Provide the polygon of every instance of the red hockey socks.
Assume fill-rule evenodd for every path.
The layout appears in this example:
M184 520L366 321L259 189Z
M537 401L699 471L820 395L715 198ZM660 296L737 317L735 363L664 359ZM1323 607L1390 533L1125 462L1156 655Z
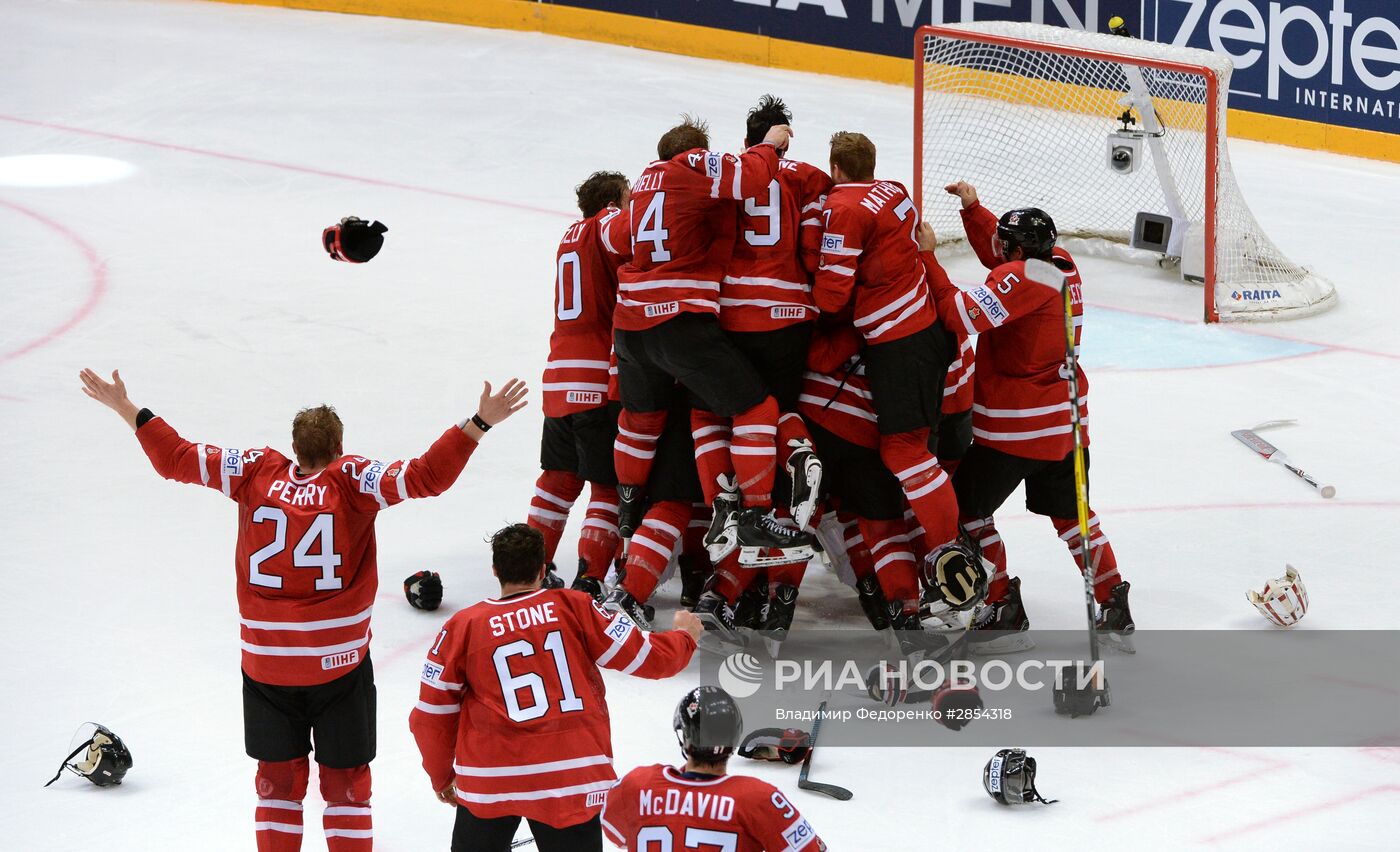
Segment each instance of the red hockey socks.
M908 530L907 539L917 561L921 563L930 551L924 536L924 529L912 509L906 508L904 515L905 523Z
M259 761L255 781L258 798L255 814L255 833L258 852L299 852L303 833L303 800L307 790L309 774L309 763L306 757L291 761L271 762Z
M838 511L838 521L842 527L844 543L848 559L857 580L875 574L874 560L862 534L857 517Z
M323 828L329 852L369 852L373 845L373 836L370 804L371 788L370 768L367 764L349 769L337 769L319 766L321 793L327 805L323 813Z
M590 490L590 497L578 544L578 554L582 564L580 569L584 575L600 580L604 579L615 556L620 542L618 527L618 496L615 487L593 483Z
M645 603L650 597L667 569L670 559L690 520L691 504L678 501L662 501L652 505L631 540L626 561L622 586L638 603Z
M980 547L983 560L991 563L994 567L985 601L990 604L1000 602L1006 595L1009 585L1005 549L1000 536L995 527L993 518L974 518L969 516L962 519L963 526Z
M921 429L893 435L881 435L879 451L884 464L898 478L907 500L921 527L928 549L932 550L956 539L958 534L957 521L958 514L956 497L949 476L939 465L937 459L928 450L928 429Z
M733 605L741 594L753 581L761 568L739 565L739 552L736 550L724 558L715 568L712 590L721 595L728 604Z
M745 507L771 508L776 467L776 443L778 427L778 409L775 401L770 395L756 406L732 418L731 460Z
M1106 535L1102 533L1097 515L1091 512L1089 518L1089 528L1090 560L1095 569L1094 596L1101 605L1109 600L1111 588L1121 582L1114 553ZM1082 539L1078 519L1051 518L1061 539L1066 543L1082 574L1084 570L1081 558Z
M614 446L614 462L619 484L645 486L656 454L656 445L668 419L666 410L651 412L633 412L624 408L620 413L618 421L619 431Z
M576 474L566 471L546 470L541 472L535 486L535 492L527 518L528 525L542 532L545 543L546 560L552 562L569 515L570 510L583 488L583 482Z
M734 471L731 459L731 427L729 419L701 409L693 409L691 415L692 435L698 474L706 504L711 506L720 492L719 477L724 476L727 481L733 481Z
M917 568L913 553L907 542L907 528L903 520L870 520L862 518L859 522L861 533L872 555L875 573L887 600L891 602L899 602L904 610L917 609L920 596Z
M785 413L780 415L778 422L777 441L777 463L786 466L795 444L800 445L803 441L808 446L812 446L813 442L809 430L800 415L793 413Z

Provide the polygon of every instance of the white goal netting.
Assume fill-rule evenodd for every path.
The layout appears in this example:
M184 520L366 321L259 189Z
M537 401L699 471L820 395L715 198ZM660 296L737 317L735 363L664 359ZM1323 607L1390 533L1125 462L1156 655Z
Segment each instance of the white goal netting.
M1040 207L1051 215L1064 238L1085 238L1122 245L1121 256L1179 264L1184 278L1205 284L1205 319L1279 319L1322 311L1336 303L1333 284L1290 260L1268 238L1245 203L1231 170L1226 141L1227 97L1232 66L1228 58L1208 51L1037 24L988 22L922 29L918 41L916 92L919 183L925 216L943 243L965 240L956 201L942 192L944 184L963 178L976 186L983 201L997 213L1013 207ZM1149 214L1146 225L1135 229L1141 214Z

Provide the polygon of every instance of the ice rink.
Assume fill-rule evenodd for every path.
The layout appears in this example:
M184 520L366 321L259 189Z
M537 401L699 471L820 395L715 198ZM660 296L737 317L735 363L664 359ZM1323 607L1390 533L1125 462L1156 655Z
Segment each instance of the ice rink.
M164 416L186 437L232 447L289 446L289 418L301 406L330 401L347 423L346 450L388 459L419 454L448 425L472 413L483 379L540 379L551 325L554 249L573 211L573 186L597 168L638 174L682 109L710 119L715 148L737 149L745 110L765 91L785 97L795 112L793 156L822 164L832 130L861 129L880 145L879 175L907 182L912 174L912 93L899 87L699 60L544 36L405 21L190 2L5 1L0 14L0 489L4 493L0 705L0 847L13 850L252 850L253 762L243 754L233 565L235 508L219 495L159 480L123 423L79 392L78 370L120 368L135 402ZM1393 428L1400 419L1400 307L1393 268L1400 166L1247 142L1232 143L1233 168L1258 220L1284 252L1335 280L1342 302L1333 312L1301 321L1244 327L1201 325L1201 292L1160 271L1086 258L1084 361L1092 382L1093 494L1144 627L1271 629L1243 597L1290 562L1304 571L1313 607L1299 629L1399 627L1400 469ZM1043 790L1061 804L1007 811L988 800L979 781L989 749L833 749L821 752L814 775L851 788L847 804L796 791L795 769L737 760L735 767L784 787L833 849L1265 847L1394 848L1393 815L1400 804L1400 749L1035 749ZM374 801L376 848L396 852L447 847L452 814L434 799L407 727L422 656L449 611L495 592L483 537L525 514L536 475L540 416L537 393L529 409L490 435L448 495L387 512L378 525L382 582L373 638L380 715ZM1082 626L1082 584L1047 521L1024 514L1015 497L999 523L1036 627ZM693 677L665 683L610 677L617 769L677 758L670 711ZM77 725L91 719L115 729L133 749L136 764L122 787L102 791L71 775L43 790ZM1279 417L1300 419L1275 441L1339 493L1329 502L1232 441L1228 431ZM365 267L328 262L318 243L322 227L351 213L389 225L384 253ZM798 624L864 623L851 593L815 570L801 600ZM448 598L439 614L409 609L399 580L425 567L443 573ZM324 849L313 781L304 849ZM61 187L34 154L104 158L63 163ZM949 262L956 281L981 280L972 258ZM657 593L663 611L676 605L674 584ZM1338 701L1378 700L1340 685ZM568 566L576 525L559 551Z

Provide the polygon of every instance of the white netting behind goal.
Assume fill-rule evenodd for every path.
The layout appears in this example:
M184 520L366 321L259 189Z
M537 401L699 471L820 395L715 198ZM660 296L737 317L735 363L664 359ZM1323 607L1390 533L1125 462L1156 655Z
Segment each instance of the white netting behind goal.
M1063 237L1105 240L1125 246L1124 256L1181 259L1184 276L1206 283L1206 319L1269 319L1302 315L1329 308L1337 299L1332 283L1295 263L1276 248L1254 219L1233 178L1226 143L1226 99L1232 67L1228 58L1202 50L1036 24L989 22L926 28L920 32L916 97L923 117L916 128L924 214L944 244L965 239L955 199L942 193L944 184L963 178L976 186L983 201L997 213L1015 207L1041 207L1053 217ZM1126 251L1139 212L1171 219L1170 241L1161 253ZM1109 164L1111 147L1128 148L1133 170L1116 170ZM1131 109L1127 132L1121 116Z

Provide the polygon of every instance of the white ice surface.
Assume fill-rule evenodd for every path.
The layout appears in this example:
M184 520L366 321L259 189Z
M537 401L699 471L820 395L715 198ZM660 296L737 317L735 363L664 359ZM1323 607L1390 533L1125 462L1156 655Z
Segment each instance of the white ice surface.
M898 87L704 61L535 35L382 19L196 3L7 0L0 15L0 157L63 154L115 158L136 167L129 178L87 186L0 186L0 480L5 597L0 605L0 849L251 850L252 764L242 753L233 569L234 508L216 494L159 481L122 423L78 392L77 370L121 368L133 395L192 437L229 446L287 445L289 415L304 404L332 401L348 423L347 449L387 457L412 454L473 409L481 381L519 375L537 384L547 349L554 245L571 218L572 186L599 167L637 173L680 110L710 118L717 147L738 145L744 109L767 90L784 95L797 115L793 155L820 161L830 131L858 127L879 143L882 175L907 181L911 172L911 93ZM1392 430L1400 415L1400 317L1392 266L1400 166L1237 141L1233 165L1259 220L1282 249L1335 279L1343 302L1327 315L1270 327L1202 327L1200 290L1122 263L1085 258L1096 506L1133 588L1136 620L1146 627L1267 629L1243 596L1291 562L1303 570L1314 606L1301 628L1396 628L1392 603L1400 597L1400 470ZM852 788L847 804L797 792L790 768L736 765L785 787L835 850L917 849L956 844L1040 849L1307 846L1392 849L1400 752L1390 749L1037 749L1044 791L1064 801L1050 808L998 809L979 787L988 749L834 749L821 752L814 775ZM379 850L445 848L452 814L433 800L405 723L423 652L444 616L408 609L398 579L424 567L443 572L450 608L491 593L483 535L524 515L536 472L538 403L491 435L449 495L388 512L378 526L383 581L373 640L381 711L374 803ZM1000 524L1037 627L1081 625L1082 589L1061 544L1013 499ZM674 757L670 709L685 686L609 677L618 768ZM101 791L70 776L42 791L76 724L91 718L115 728L133 747L136 764L122 788ZM1275 441L1340 493L1328 502L1230 440L1228 430L1283 416L1301 419ZM347 214L382 219L391 228L383 255L359 268L328 262L317 245L321 227ZM854 599L818 572L805 590L798 629L823 617L860 624ZM322 850L313 782L305 848ZM981 274L966 257L950 264L962 281ZM673 585L658 594L663 611L675 605Z

